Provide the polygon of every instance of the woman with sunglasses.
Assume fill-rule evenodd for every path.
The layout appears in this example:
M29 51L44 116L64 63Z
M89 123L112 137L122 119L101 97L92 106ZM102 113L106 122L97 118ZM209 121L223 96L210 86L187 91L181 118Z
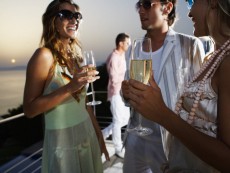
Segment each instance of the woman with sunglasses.
M97 70L86 70L88 66L81 66L83 61L82 56L82 49L76 36L82 17L79 11L79 6L70 0L54 0L48 6L42 18L43 26L43 33L41 39L41 48L37 49L28 63L26 81L24 95L24 111L26 116L30 118L34 117L40 114L44 113L45 123L45 134L43 148L42 173L103 173L102 165L101 153L104 153L107 161L109 158L101 131L90 107L86 107L86 87L88 83L99 79Z
M173 135L168 142L169 154L169 165L165 172L170 173L182 172L201 173L216 173L221 172L226 173L230 172L230 92L230 78L226 75L230 74L230 0L188 0L188 5L190 8L189 16L194 24L194 35L199 37L202 36L210 36L213 40L215 44L215 51L208 55L199 72L193 76L191 80L185 85L184 91L177 103L174 111L169 110L163 101L160 89L152 78L150 80L150 87L133 80L130 80L129 97L131 105L144 116L150 120L158 123L169 131Z

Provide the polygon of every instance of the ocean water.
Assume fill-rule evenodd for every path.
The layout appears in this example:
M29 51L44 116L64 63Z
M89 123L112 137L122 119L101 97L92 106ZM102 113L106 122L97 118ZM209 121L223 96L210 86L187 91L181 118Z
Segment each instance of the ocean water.
M18 70L12 71L8 70L10 71L0 71L0 115L2 115L8 113L8 109L16 108L20 105L22 104L23 98L24 87L25 83L26 75L26 71L24 70Z

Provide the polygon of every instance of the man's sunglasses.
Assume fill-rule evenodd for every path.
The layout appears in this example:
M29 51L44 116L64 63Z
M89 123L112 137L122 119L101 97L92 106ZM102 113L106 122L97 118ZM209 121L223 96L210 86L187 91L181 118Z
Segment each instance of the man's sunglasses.
M61 18L59 19L63 19L72 20L74 18L77 20L81 20L82 18L82 14L80 12L76 12L74 13L68 10L63 10L59 11L57 15Z
M194 0L186 0L188 9L190 10L192 7L194 3Z
M141 6L146 10L148 10L154 5L158 3L162 3L160 4L165 3L167 2L153 2L145 0L143 1L138 1L136 4L136 9L139 10Z

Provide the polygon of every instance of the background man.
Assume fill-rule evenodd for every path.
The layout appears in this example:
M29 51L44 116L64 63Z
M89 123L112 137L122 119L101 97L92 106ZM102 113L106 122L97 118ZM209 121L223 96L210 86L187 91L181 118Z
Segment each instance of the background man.
M120 94L121 86L121 84L124 79L125 74L126 70L126 64L125 53L128 49L130 45L130 39L128 35L124 33L121 33L117 35L115 43L116 43L116 47L113 51L108 57L106 63L107 69L109 76L109 80L107 89L108 91L108 99L111 103L110 108L113 118L112 122L109 126L102 130L102 131L104 138L108 138L111 133L115 149L115 153L118 157L123 158L124 158L124 150L122 153L121 127L127 125L130 116L130 112L129 107L126 107L124 103Z

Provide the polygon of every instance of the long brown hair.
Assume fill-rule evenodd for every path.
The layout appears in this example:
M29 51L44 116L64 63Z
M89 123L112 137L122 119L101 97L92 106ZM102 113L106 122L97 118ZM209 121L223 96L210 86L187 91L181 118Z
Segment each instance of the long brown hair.
M229 37L230 35L230 0L218 0L218 11L217 13L219 20L217 20L217 22L219 29L220 34L224 37Z
M65 49L60 39L60 36L55 26L55 21L60 8L60 5L64 3L68 3L72 5L74 5L78 12L80 10L79 6L76 4L71 0L53 0L48 6L45 12L42 17L43 31L41 38L40 45L43 47L49 48L52 52L54 57L55 64L57 62L61 65L67 66L67 60L69 56L76 58L78 62L82 62L81 44L77 38L72 39L71 37L70 42L70 46L71 52L68 53Z

